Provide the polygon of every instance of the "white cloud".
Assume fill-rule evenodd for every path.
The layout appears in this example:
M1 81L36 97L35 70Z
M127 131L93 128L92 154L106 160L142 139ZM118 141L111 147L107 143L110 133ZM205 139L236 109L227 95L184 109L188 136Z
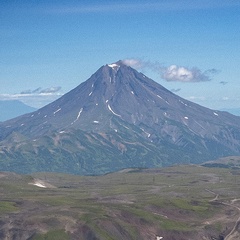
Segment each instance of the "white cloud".
M40 108L49 103L55 100L61 96L62 96L62 93L59 92L61 88L62 87L50 87L52 88L41 89L43 88L38 88L34 90L27 90L20 92L22 93L10 94L0 94L0 100L18 100L23 102L28 105L36 108Z
M140 69L144 70L145 69L149 69L159 74L160 74L161 78L167 81L191 82L195 82L210 81L211 79L211 75L218 73L219 71L215 69L209 69L205 71L202 71L196 67L190 68L183 66L179 66L174 64L167 67L157 62L153 63L149 61L144 61L139 59L135 59L134 58L130 59L127 59L123 60L123 63L139 70Z
M223 99L221 100L228 101L229 99L229 97L225 96L221 98Z
M201 70L197 68L193 68L191 69L186 67L174 65L172 65L164 69L161 75L162 78L168 81L173 81L188 82L192 82L209 81L211 80L209 76L204 73L206 72L201 72Z
M239 6L240 4L238 0L231 0L233 1L226 0L222 0L220 5L218 0L211 0L213 1L205 0L194 0L196 1L188 0L173 0L171 1L159 1L137 2L138 3L128 2L114 3L113 1L109 3L93 4L76 4L72 5L70 4L66 6L62 5L56 5L51 8L48 8L45 12L53 14L73 14L96 13L117 13L134 12L159 11L178 11L200 9L209 9L229 7Z
M61 89L62 88L58 86L56 87L52 87L44 89L40 88L40 87L36 89L32 90L29 89L27 90L22 91L20 94L35 94L50 93L55 93L60 91Z
M141 69L145 67L146 63L147 62L144 62L138 59L124 59L122 62L126 65L136 69Z
M171 92L176 92L174 93L181 91L181 88L176 88L178 89L171 89Z

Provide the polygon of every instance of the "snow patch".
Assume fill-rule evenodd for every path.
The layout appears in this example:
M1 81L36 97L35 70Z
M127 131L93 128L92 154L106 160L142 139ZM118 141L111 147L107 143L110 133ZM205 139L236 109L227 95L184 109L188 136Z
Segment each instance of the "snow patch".
M93 92L91 92L90 91L89 96L91 96Z
M109 104L108 105L108 109L115 115L120 117L122 116L118 114L113 111Z
M41 181L35 180L34 183L30 183L28 184L32 185L42 188L47 188L45 184Z
M160 95L157 95L158 98L163 99Z
M107 103L108 103L109 100L104 101Z
M216 116L217 116L219 115L215 112L212 113Z
M134 92L132 91L131 92L134 96Z
M148 139L151 135L151 134L147 132L142 128L139 128L147 135Z
M46 115L43 117L46 118L48 116Z
M96 103L96 106L98 106L98 103Z
M70 124L72 125L74 123L78 120L79 120L80 117L83 110L83 109L82 107L78 113L77 118Z
M32 184L34 185L41 188L46 188L46 186L40 183L36 183Z
M78 120L79 119L81 114L83 110L83 108L81 108L77 116L76 120Z
M189 106L187 104L180 100L179 101L179 102L186 106Z
M108 66L112 68L118 67L120 66L114 63L112 64L108 64Z
M97 120L93 121L95 123L99 123L99 121L95 121Z
M119 69L120 67L121 66L115 63L112 64L108 64L108 66L117 72Z
M189 119L189 118L185 116L184 119Z
M59 132L60 134L65 133L65 131L61 131Z
M53 114L55 115L57 112L61 111L61 108L57 109Z

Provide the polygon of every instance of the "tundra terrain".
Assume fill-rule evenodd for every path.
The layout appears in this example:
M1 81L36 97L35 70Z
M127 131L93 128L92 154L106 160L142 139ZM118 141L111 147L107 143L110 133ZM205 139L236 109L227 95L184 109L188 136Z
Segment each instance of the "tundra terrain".
M0 239L37 240L49 239L54 240L78 239L95 240L128 239L199 240L205 239L230 240L239 239L240 226L240 191L239 187L240 171L220 168L209 168L192 165L153 169L131 169L100 176L81 176L56 173L37 173L30 175L21 175L5 172L0 173Z

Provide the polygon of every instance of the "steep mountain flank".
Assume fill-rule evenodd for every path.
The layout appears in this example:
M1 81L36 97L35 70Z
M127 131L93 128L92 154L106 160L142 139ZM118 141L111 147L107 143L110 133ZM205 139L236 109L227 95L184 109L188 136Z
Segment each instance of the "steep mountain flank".
M1 170L12 170L20 172L45 171L56 171L86 174L96 174L108 172L128 167L151 167L164 166L176 163L198 163L224 156L240 154L240 118L226 112L216 111L203 107L179 97L144 75L128 66L124 65L121 60L115 63L103 66L86 81L54 102L36 111L5 122L0 124L0 152Z

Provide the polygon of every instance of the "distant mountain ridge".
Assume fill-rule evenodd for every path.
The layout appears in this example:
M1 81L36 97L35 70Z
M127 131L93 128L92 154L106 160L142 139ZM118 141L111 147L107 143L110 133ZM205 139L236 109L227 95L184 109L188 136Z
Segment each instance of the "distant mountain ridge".
M198 163L224 156L240 154L240 118L225 112L211 110L186 100L174 94L159 84L150 79L143 74L126 65L121 61L114 63L103 66L87 80L57 100L36 111L0 124L0 161L3 170L10 170L26 172L39 171L57 171L81 174L99 174L114 171L128 167L150 167L165 166L177 163Z
M16 100L0 100L0 121L5 121L27 113L32 112L36 110L36 108L31 107L25 104L20 101Z

